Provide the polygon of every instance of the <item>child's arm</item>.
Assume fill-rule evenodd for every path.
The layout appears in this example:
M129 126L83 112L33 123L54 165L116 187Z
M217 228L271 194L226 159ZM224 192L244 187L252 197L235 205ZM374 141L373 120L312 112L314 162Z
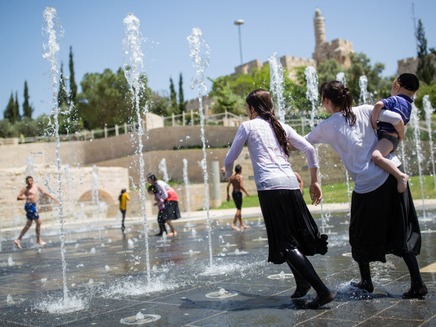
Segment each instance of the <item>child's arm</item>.
M372 109L371 120L372 128L377 129L377 123L379 114L381 110L384 106L384 104L382 101L378 101L374 106L373 111Z

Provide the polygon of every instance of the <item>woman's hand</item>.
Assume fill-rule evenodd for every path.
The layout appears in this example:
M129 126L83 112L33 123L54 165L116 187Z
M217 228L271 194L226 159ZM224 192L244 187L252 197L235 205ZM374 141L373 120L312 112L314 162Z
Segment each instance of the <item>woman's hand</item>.
M311 184L309 188L310 195L312 202L312 204L317 205L319 204L322 198L322 193L321 188L319 182L311 183Z

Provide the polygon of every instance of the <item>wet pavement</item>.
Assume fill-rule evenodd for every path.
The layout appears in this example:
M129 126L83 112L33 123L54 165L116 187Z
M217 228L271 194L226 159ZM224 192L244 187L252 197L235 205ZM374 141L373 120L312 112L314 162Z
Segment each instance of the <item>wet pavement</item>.
M387 257L387 263L371 263L375 289L372 295L351 287L350 282L359 280L358 267L351 257L348 241L348 214L333 211L330 218L317 220L319 225L329 236L329 252L323 256L308 257L320 276L336 295L334 301L317 310L304 310L304 303L313 299L316 293L312 290L302 299L292 301L290 297L295 287L295 282L287 265L274 265L266 262L267 252L266 232L258 208L244 211L249 228L243 231L235 231L229 228L233 211L211 211L211 229L204 219L205 213L192 214L192 219L176 221L177 237L165 239L156 236L156 223L147 225L148 238L144 238L144 225L138 220L128 220L128 227L123 234L114 218L108 221L65 225L65 251L61 251L59 233L56 228L43 227L42 234L47 244L39 250L35 245L33 226L22 243L23 250L14 248L12 240L20 230L2 232L0 259L0 326L123 326L129 324L149 326L352 326L436 326L436 218L429 212L421 222L422 236L422 250L418 258L429 293L424 300L402 300L401 295L410 288L407 268L401 259L391 255Z

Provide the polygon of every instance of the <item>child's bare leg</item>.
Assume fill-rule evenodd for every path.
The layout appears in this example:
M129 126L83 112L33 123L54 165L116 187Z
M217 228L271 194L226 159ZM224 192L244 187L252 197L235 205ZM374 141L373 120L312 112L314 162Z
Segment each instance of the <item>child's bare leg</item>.
M231 225L231 228L235 230L239 230L239 228L237 226L238 217L236 213L233 220L233 221Z
M232 229L236 230L240 230L239 229L237 226L237 225L239 214L240 211L237 209L233 220L232 225L231 224Z
M392 144L389 140L385 139L380 139L377 144L375 150L373 151L371 159L375 164L389 173L394 176L397 180L397 189L399 193L403 193L407 188L407 184L409 177L408 175L400 171L392 161L386 158L393 148Z
M248 227L249 226L245 225L242 219L242 214L240 213L239 217L238 217L241 229L247 229Z

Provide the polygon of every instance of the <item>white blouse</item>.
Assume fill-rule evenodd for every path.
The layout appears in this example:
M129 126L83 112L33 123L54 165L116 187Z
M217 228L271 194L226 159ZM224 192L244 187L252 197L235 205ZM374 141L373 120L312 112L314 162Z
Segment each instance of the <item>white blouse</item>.
M356 115L356 124L350 127L344 116L340 112L332 114L330 117L323 121L311 132L304 137L312 144L323 143L328 144L338 153L355 184L354 191L358 193L368 193L380 187L388 178L388 173L375 165L371 158L372 153L378 140L377 136L371 124L371 114L373 107L372 105L361 105L363 106L354 107L353 111ZM401 118L398 114L387 110L381 110L378 120L388 122L394 125L398 123ZM388 158L394 162L398 167L401 164L398 158L391 153Z
M227 178L232 174L234 162L240 154L245 144L247 144L253 166L255 182L258 190L289 189L299 189L299 184L286 155L280 145L276 137L273 129L270 123L260 117L243 122L237 131L231 147L224 161ZM309 168L318 167L318 163L314 147L300 135L291 127L282 123L288 141L293 147L305 153Z

